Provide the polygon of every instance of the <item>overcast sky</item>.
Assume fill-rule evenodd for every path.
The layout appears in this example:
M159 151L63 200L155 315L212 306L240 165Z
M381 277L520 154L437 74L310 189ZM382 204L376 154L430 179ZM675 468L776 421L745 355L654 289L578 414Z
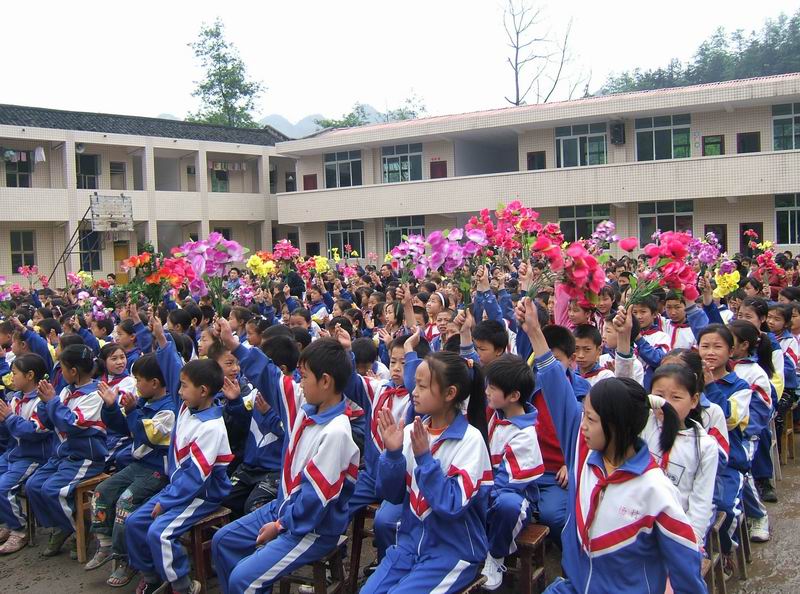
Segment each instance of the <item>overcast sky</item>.
M371 104L380 110L398 105L413 89L424 101L431 115L506 106L503 96L512 92L511 72L507 64L501 0L311 0L243 2L194 0L190 2L139 0L135 2L3 2L0 31L6 56L0 91L0 102L76 110L155 116L167 112L181 117L198 106L190 94L200 73L188 44L195 39L202 22L223 18L228 39L237 45L252 77L263 81L269 88L259 101L259 116L280 113L293 122L314 112L337 117L358 101ZM592 91L600 86L610 71L661 66L674 56L686 61L700 43L720 25L728 29L760 29L765 18L797 11L799 1L771 0L724 2L713 0L675 0L668 2L565 0L544 3L543 29L561 33L570 17L574 19L573 33L576 62L592 72Z

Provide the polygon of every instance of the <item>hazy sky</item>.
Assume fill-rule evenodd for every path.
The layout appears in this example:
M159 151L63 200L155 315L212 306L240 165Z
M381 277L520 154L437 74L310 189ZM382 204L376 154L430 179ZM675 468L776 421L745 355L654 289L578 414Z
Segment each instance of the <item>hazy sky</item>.
M502 0L300 0L277 2L139 0L135 2L3 2L0 31L6 56L0 91L0 102L57 108L153 116L167 112L181 117L198 106L190 94L200 73L187 43L195 39L201 23L222 17L229 40L237 45L252 77L263 81L269 88L259 101L259 115L278 113L293 121L315 112L338 117L358 100L381 109L398 105L413 90L422 97L431 115L506 106L503 96L512 92L511 71L504 61L508 51L502 29ZM601 85L610 71L656 67L675 57L687 60L699 43L720 26L730 29L760 29L765 18L797 11L800 1L764 0L757 1L675 0L668 2L563 0L542 3L546 17L543 27L560 33L572 16L575 61L592 72L592 91Z

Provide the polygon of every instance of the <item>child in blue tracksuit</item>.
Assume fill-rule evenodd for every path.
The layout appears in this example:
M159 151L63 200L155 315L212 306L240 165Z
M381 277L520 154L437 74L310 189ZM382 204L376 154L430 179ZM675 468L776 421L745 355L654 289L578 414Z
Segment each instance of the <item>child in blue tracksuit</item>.
M57 396L51 384L44 380L39 383L39 397L41 401L37 410L37 415L42 424L55 431L57 438L55 452L45 464L39 467L27 481L25 489L29 502L40 525L56 528L43 555L50 556L58 554L64 542L75 530L73 511L74 501L73 492L78 483L102 472L107 454L105 425L101 419L102 400L97 391L97 381L92 379L94 359L91 349L84 345L72 345L62 350L59 359L63 376L69 385Z
M15 359L12 364L13 386L17 391L11 395L8 401L0 400L0 420L10 437L8 449L0 458L0 543L0 554L8 554L20 550L27 542L26 524L29 519L24 516L16 498L22 485L40 465L46 462L52 451L52 434L37 417L38 400L38 383L46 377L46 365L39 355L27 354Z
M536 431L537 411L529 402L534 386L534 379L531 369L524 360L514 354L505 354L485 367L487 403L491 414L489 421L489 452L494 475L494 486L490 494L487 527L489 551L483 571L487 579L483 589L494 590L502 586L505 557L516 552L515 538L531 520L537 508L539 492L536 481L545 471Z
M101 383L98 390L105 403L100 416L109 428L131 438L130 463L97 486L92 501L92 519L91 532L95 534L99 545L94 556L86 565L87 571L98 568L113 556L115 568L106 583L114 587L121 587L131 581L136 573L129 565L125 539L125 521L132 512L166 485L169 447L175 420L175 396L167 392L166 383L155 355L150 353L137 359L133 366L137 396L132 393L120 393L119 387Z
M353 439L342 393L352 372L349 354L338 341L324 338L316 341L302 351L298 360L303 380L298 385L280 371L262 351L239 346L233 349L242 363L243 371L265 397L282 409L282 415L287 419L288 437L284 455L281 482L277 499L221 529L213 538L212 554L223 594L267 593L281 576L320 558L336 547L349 522L348 504L357 476L359 451ZM220 334L229 349L236 346L236 341L226 326ZM349 345L349 335L341 331L340 341Z
M653 460L646 445L638 436L646 423L653 403L641 386L631 379L608 378L593 386L581 409L561 366L549 350L532 303L526 298L518 309L519 321L528 335L536 353L537 381L543 392L556 429L570 475L568 488L570 515L562 535L562 565L566 579L557 578L545 591L552 593L601 592L640 593L665 591L667 576L674 592L683 594L707 592L700 574L702 555L693 531L669 480ZM676 413L667 403L662 409L665 415Z
M324 285L321 279L317 279L316 284L310 288L308 293L310 304L310 312L312 319L316 320L321 325L329 319L334 304L332 297L325 289Z
M101 372L98 380L116 391L118 397L125 395L134 395L136 391L136 381L127 368L127 358L125 350L119 343L109 343L102 347L97 358L97 364ZM117 431L117 427L107 427L106 435L108 452L106 468L115 467L119 469L123 466L122 460L126 458L122 451L130 445L130 435L126 428L121 431Z
M223 371L216 362L208 359L190 361L184 367L173 342L167 339L159 319L154 316L151 320L155 342L158 346L156 357L165 380L168 394L174 397L179 394L181 402L174 398L177 418L173 430L168 462L169 484L130 515L125 523L125 539L131 566L143 573L136 592L148 594L160 587L163 581L169 582L174 593L200 592L200 582L190 580L188 556L178 539L199 520L216 510L232 488L225 470L233 458L229 446L221 408L212 403L223 386Z
M397 544L389 548L380 564L361 590L362 594L382 593L459 592L476 577L486 559L488 544L486 530L487 502L493 479L485 435L476 425L485 429L484 382L479 368L451 352L439 352L427 356L416 368L413 394L415 412L419 414L408 427L396 422L388 409L380 412L380 432L386 449L379 458L376 490L379 497L402 507L402 518L398 531ZM461 410L467 398L469 403L466 416Z
M14 332L12 342L12 350L17 357L27 353L34 353L41 356L48 368L47 373L51 372L53 365L53 360L47 340L34 331L23 326L19 319L12 315L9 319L14 327Z

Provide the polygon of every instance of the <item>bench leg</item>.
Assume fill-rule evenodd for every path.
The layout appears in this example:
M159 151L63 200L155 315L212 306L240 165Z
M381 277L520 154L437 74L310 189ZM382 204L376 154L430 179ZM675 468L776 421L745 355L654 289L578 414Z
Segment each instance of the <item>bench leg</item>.
M357 589L360 565L360 559L362 550L364 534L365 516L364 511L360 510L355 516L353 520L353 527L349 568L349 576L348 591L352 594L357 594Z
M202 533L202 529L191 529L190 544L192 551L192 557L195 561L195 565L194 570L196 579L201 584L201 594L205 594L207 577L206 574L206 562L204 553Z
M545 571L545 553L546 541L542 541L541 545L538 549L537 554L537 561L540 572L537 579L537 589L540 594L546 589L547 583Z
M315 594L323 594L327 592L326 575L326 565L322 563L315 563L313 566L313 585Z
M518 591L521 594L532 594L532 553L525 549L524 554L519 555L519 567L518 580L519 578Z
M87 551L87 539L85 521L85 514L86 510L84 497L85 495L83 491L76 491L75 498L75 533L78 562L83 565L87 563L88 552Z

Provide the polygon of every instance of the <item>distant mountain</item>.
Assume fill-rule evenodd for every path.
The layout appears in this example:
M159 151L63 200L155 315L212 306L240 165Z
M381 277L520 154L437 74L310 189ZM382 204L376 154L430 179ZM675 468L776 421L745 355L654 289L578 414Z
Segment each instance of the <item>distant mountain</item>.
M279 114L272 114L258 121L263 125L269 125L286 135L292 138L302 138L319 130L319 126L315 125L315 120L324 118L321 114L315 114L307 116L293 124L283 116Z
M176 116L172 114L166 113L162 113L155 117L162 119L173 120L180 121L182 118Z

